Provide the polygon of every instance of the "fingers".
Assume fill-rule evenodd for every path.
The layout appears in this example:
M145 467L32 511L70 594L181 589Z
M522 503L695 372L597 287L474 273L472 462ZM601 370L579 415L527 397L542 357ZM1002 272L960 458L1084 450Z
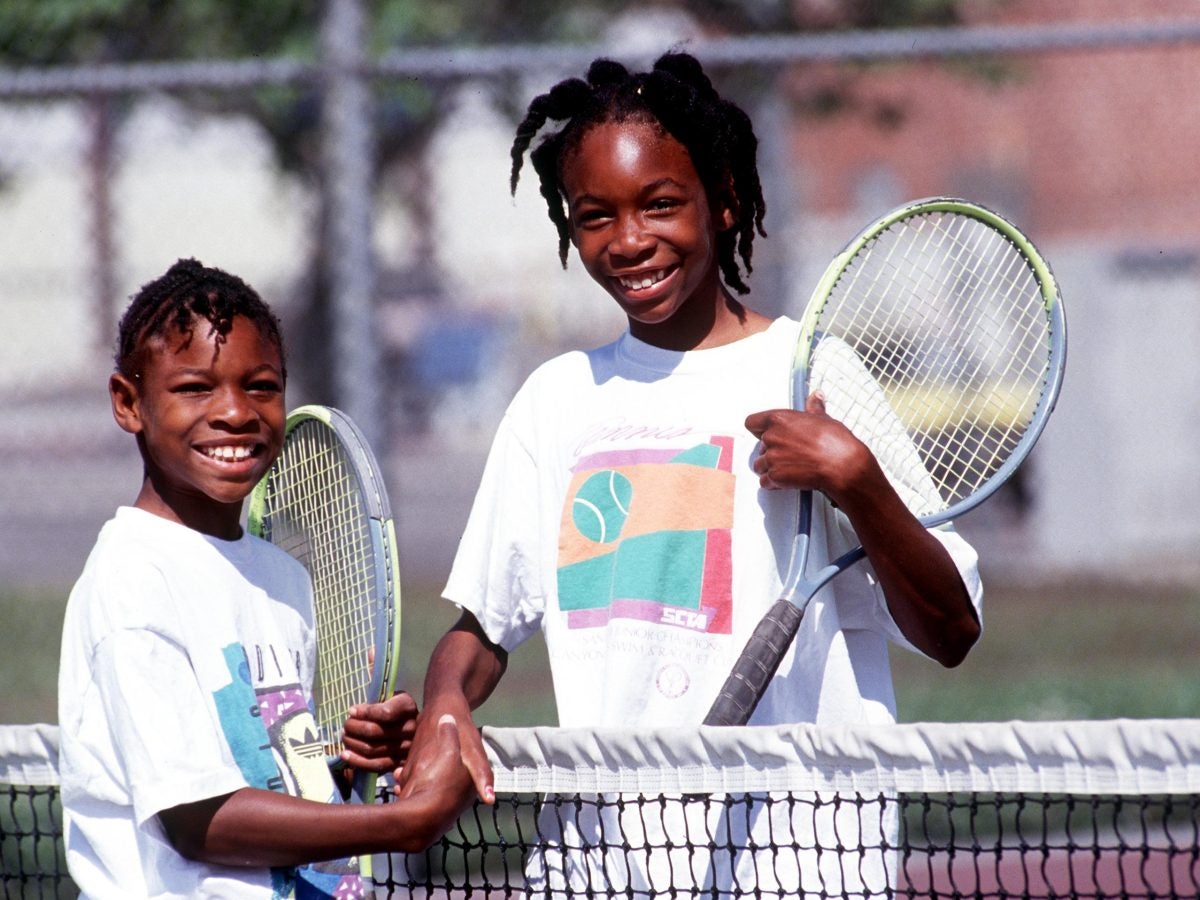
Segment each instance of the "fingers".
M467 765L468 770L480 801L488 805L495 805L495 793L493 781L493 773L490 765L485 761L478 765Z
M402 765L410 750L416 730L417 705L411 696L404 692L398 692L386 701L369 704L359 704L351 708L343 730L343 751L340 758L349 765L377 773L389 772Z
M398 747L398 752L392 753L384 752L371 745L362 745L346 742L339 756L341 761L352 768L382 774L401 770L411 748L408 743Z
M782 409L770 409L751 414L745 421L746 428L760 440L760 446L751 463L763 489L772 490L803 488L820 489L825 463L824 435L831 421L827 415L824 395L819 391L815 391L806 398L804 410Z
M452 715L446 714L439 719L439 741L442 737L444 724L448 718L454 722L455 735L463 763L469 775L481 802L490 805L495 804L494 778L490 763L487 758L479 731L472 725L468 725L466 730L459 730L459 725Z
M748 416L745 420L744 424L747 430L751 432L756 438L761 438L768 425L773 410L767 410L754 413Z
M765 410L750 414L745 420L744 426L756 437L761 439L766 431L774 425L784 423L797 411L790 409L777 408ZM806 399L804 412L819 415L826 415L825 396L821 390L815 390Z
M456 745L461 755L462 765L466 768L480 801L489 805L495 804L493 773L484 749L479 731L471 725L466 731L460 731L458 723L448 712L438 720L439 742L443 741L447 720L453 723Z
M415 719L418 709L415 701L407 692L399 691L387 700L379 703L358 704L351 708L349 712L350 718L383 724L401 722L407 719Z
M403 766L394 772L397 796L410 797L414 791L421 791L433 773L446 771L448 753L453 753L453 766L464 778L464 783L473 788L480 801L489 805L495 802L493 775L480 733L471 720L469 714L460 715L445 711L435 720L429 719L418 729L411 752ZM432 715L427 707L425 715Z
M461 755L461 749L457 722L452 714L446 713L441 716L438 721L438 738L439 746L442 752L452 752L456 755Z

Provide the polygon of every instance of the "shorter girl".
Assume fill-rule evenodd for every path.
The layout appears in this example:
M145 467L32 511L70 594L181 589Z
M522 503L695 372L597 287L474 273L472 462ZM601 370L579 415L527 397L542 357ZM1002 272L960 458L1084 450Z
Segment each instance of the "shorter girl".
M461 761L453 720L445 723L403 800L375 806L340 805L311 712L315 654L311 584L304 568L284 552L241 530L242 502L279 454L284 439L284 353L277 320L252 289L235 276L184 259L140 291L121 321L116 370L108 384L117 425L135 436L144 462L144 479L135 502L106 523L67 604L59 683L62 791L69 872L85 897L373 897L359 875L353 854L420 849L439 837L469 800L471 784ZM352 763L389 771L403 759L416 708L406 694L356 709L346 727Z

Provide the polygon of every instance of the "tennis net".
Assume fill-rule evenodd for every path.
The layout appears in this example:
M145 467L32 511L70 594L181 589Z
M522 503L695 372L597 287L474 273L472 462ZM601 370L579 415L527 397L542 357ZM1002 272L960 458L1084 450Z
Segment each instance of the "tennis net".
M707 897L1161 898L1200 896L1200 720L1118 720L1101 722L969 723L820 728L807 726L600 731L544 728L483 730L496 773L497 803L469 809L447 836L427 853L376 858L373 870L379 897ZM36 784L53 772L54 733L45 726L0 727L0 774L8 784L7 807L0 822L6 897L68 896L54 787Z

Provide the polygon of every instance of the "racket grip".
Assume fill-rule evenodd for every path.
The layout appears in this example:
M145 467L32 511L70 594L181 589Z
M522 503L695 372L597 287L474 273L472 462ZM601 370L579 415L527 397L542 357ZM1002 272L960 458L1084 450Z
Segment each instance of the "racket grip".
M756 708L761 697L797 632L803 616L803 610L788 599L784 598L777 601L756 627L704 720L703 725L735 726L745 725Z

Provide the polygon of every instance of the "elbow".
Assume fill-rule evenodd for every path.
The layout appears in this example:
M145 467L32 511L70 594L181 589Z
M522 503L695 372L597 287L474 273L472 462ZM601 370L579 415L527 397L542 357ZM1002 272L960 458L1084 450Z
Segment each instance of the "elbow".
M977 620L972 618L955 631L954 634L936 645L930 654L939 664L948 669L955 668L963 663L981 635L981 628Z
M205 833L192 827L181 827L176 823L167 826L167 818L160 816L164 824L169 843L178 854L188 861L203 863L212 863L214 859L207 842Z
M236 848L222 848L220 839L213 827L213 820L217 812L231 795L224 795L163 810L158 815L169 842L178 854L189 861L235 865L244 863L236 859Z

